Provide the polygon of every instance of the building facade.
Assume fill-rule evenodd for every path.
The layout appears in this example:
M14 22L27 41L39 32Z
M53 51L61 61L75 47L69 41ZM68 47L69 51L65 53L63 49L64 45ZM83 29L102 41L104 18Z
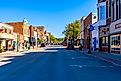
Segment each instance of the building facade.
M13 27L4 23L0 23L0 49L7 50L13 50L13 41L14 40L13 33Z
M91 12L84 20L84 48L89 48L89 43L90 41L90 45L92 49L92 40L89 40L89 35L90 33L90 39L92 39L92 32L89 33L90 26L91 25L97 21L97 19L96 14Z
M26 45L28 41L29 42L30 31L29 28L28 22L25 18L22 22L11 22L5 23L12 26L13 26L13 31L17 37L15 38L18 38L14 41L15 45L18 45L19 49L19 50L23 50L27 48L26 46L28 45Z
M109 33L109 29L111 20L110 17L112 15L108 14L109 11L109 14L111 10L112 9L107 7L109 6L110 8L109 2L108 0L98 0L98 4L97 8L98 12L98 17L99 31L99 49L100 51L109 52L110 51L109 46L110 48L110 42L109 38L110 40Z
M111 14L109 13L111 16L110 32L110 52L114 53L121 54L121 0L108 0L110 5L111 5ZM108 8L110 8L109 6Z
M80 29L81 30L80 33L80 43L83 47L84 45L84 19L87 17L82 17L80 21L81 24Z

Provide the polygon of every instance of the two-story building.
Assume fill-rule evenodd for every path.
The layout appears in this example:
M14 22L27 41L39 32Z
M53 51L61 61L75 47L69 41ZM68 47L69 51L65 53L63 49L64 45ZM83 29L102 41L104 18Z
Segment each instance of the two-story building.
M4 23L0 23L0 49L7 50L13 50L13 39L14 41L13 32L13 27L9 25Z
M108 14L112 15L111 16L110 33L110 52L114 53L121 54L121 0L108 0L108 1L110 5L108 8L111 8L111 13L109 12Z
M89 33L90 26L91 25L97 21L97 19L96 14L91 12L84 20L84 48L89 48L89 43L90 41L90 46L92 49L92 40L89 40L89 35L90 33L90 39L92 39L92 32Z
M24 20L22 22L7 22L6 24L13 26L13 31L16 35L17 36L17 40L14 41L16 43L18 42L18 46L20 50L26 49L26 43L29 42L29 36L30 36L29 24L28 24L28 21L24 18ZM18 41L17 41L18 40Z
M110 49L110 41L109 38L110 40L109 34L109 30L111 19L110 18L110 14L108 14L108 12L111 13L110 10L111 9L107 7L110 6L108 0L98 0L97 8L98 12L98 21L99 27L98 25L99 31L99 49L100 51L109 52L110 51L109 47Z

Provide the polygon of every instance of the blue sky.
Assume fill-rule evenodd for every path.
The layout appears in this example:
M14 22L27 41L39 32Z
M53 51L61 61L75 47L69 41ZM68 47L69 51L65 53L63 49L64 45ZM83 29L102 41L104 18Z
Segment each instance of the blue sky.
M97 0L2 0L0 3L0 22L9 22L22 21L24 17L25 18L28 20L31 25L44 25L46 27L47 31L51 32L57 37L63 37L63 35L62 33L64 29L66 24L72 22L77 19L79 19L83 16L87 16L91 11L94 12L96 12L96 8Z

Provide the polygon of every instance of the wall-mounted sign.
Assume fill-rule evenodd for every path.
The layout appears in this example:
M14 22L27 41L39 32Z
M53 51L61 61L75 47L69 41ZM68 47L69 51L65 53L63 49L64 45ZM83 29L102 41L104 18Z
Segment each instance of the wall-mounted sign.
M115 25L115 29L117 29L121 28L121 23L119 23Z
M98 2L105 2L107 0L98 0Z

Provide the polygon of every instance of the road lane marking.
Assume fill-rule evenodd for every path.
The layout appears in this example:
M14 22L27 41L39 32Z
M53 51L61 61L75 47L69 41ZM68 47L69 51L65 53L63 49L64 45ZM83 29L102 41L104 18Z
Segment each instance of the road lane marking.
M115 67L113 66L99 66L87 65L68 65L71 67L80 67L78 68L90 67L103 68Z

